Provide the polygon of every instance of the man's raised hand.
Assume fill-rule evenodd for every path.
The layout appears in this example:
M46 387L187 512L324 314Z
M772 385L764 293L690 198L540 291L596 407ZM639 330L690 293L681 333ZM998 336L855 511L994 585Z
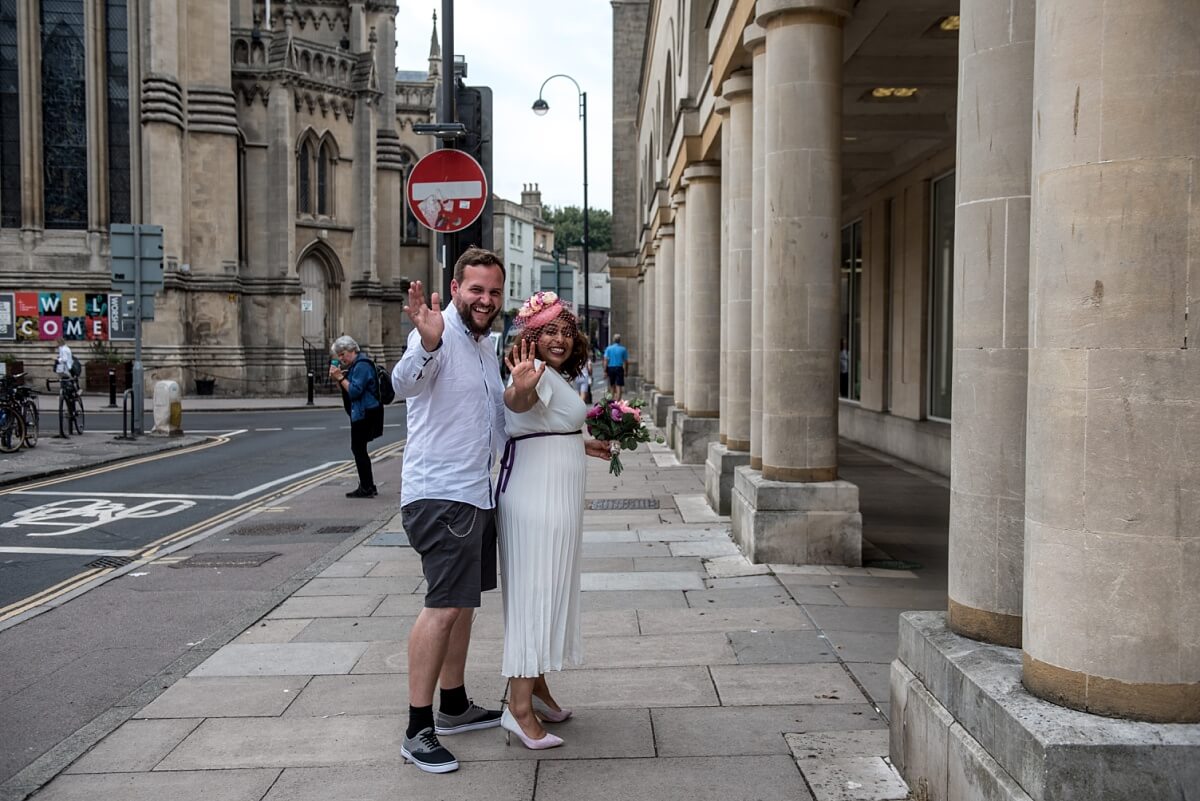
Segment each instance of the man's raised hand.
M425 351L431 352L437 349L444 333L444 319L441 312L439 293L435 292L431 294L431 306L426 306L422 284L418 281L413 281L408 291L408 304L403 308L419 332Z

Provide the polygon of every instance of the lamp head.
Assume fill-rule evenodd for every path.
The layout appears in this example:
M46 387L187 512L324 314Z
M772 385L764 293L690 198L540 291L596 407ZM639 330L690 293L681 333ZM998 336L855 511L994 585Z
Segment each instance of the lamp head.
M535 114L539 116L543 116L547 114L549 110L549 104L543 99L539 97L532 105L532 109Z

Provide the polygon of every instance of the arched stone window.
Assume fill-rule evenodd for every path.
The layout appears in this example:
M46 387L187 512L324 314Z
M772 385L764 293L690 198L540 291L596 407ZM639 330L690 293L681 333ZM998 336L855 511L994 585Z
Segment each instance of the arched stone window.
M412 169L418 160L415 154L406 148L401 151L400 159L403 166L400 189L401 203L401 244L423 244L423 233L425 229L420 225L409 207L407 199L407 181Z
M297 211L301 214L312 214L312 197L311 172L313 157L312 145L307 137L302 141L297 158Z
M317 161L317 214L324 216L334 216L334 199L336 194L335 171L337 159L336 146L331 136L327 135L320 145Z

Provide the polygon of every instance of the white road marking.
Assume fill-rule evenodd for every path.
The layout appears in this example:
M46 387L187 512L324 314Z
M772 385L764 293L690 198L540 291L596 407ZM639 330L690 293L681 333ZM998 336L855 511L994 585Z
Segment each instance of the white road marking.
M253 429L257 432L274 432L281 431L284 429L277 427L270 428L259 428Z
M42 547L0 546L0 553L20 554L69 555L92 556L122 556L131 557L137 552L133 550L104 550Z
M323 426L321 427L295 427L291 430L298 431L322 431L327 430L327 427Z

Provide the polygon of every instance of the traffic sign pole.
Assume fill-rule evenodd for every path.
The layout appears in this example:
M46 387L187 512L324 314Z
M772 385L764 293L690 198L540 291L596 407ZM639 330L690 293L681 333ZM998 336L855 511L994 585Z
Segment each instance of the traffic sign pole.
M133 228L133 254L134 292L138 305L138 310L134 317L135 323L135 351L132 369L133 393L132 433L135 437L143 434L144 412L144 389L142 355L142 310L141 289L142 279L141 226L136 224Z

